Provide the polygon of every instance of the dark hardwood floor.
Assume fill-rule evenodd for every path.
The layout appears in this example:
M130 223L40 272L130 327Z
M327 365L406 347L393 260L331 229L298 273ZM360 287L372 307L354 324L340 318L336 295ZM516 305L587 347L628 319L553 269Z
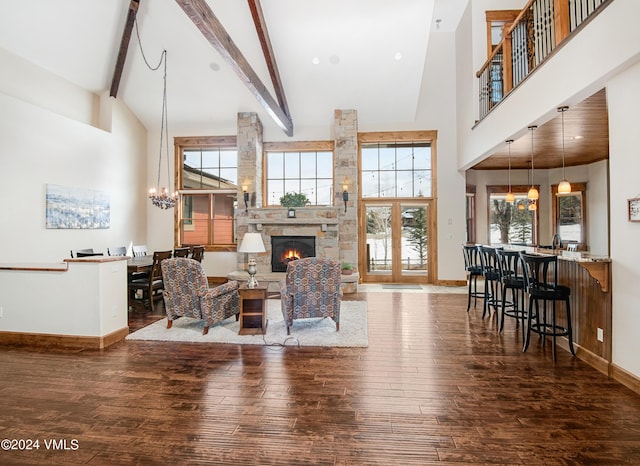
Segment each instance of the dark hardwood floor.
M561 350L554 365L549 344L543 349L536 337L527 353L521 353L522 339L509 318L503 335L497 334L493 319L482 319L482 306L466 314L466 295L389 292L352 295L349 299L365 300L369 308L369 347L359 348L272 347L132 341L119 343L101 352L0 346L0 439L39 439L39 449L27 451L0 451L0 464L181 465L307 465L424 465L433 463L468 464L640 464L640 396ZM162 316L159 309L154 316L135 314L130 317L132 330ZM67 450L47 450L44 440L66 440Z

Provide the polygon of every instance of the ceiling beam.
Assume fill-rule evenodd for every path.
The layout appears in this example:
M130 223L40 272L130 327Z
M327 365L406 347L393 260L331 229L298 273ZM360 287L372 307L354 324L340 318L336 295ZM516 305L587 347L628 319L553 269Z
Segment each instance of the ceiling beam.
M260 0L248 0L249 6L256 29L263 53L271 78L279 105L286 115L290 117L290 114L284 90L278 69L277 64L270 40L266 23L261 6Z
M230 37L220 22L204 0L175 0L214 48L221 54L223 58L232 68L280 128L289 136L293 136L293 124L291 119L277 103L251 66Z
M117 95L123 71L129 44L140 0L131 0L130 3L120 46L112 80L110 92L110 96L115 98Z

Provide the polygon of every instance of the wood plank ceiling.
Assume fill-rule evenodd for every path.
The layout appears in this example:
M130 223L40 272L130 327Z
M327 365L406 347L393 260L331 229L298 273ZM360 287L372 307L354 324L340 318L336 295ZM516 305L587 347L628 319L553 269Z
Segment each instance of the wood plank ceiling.
M589 164L609 158L608 118L607 114L606 91L602 89L580 103L570 107L564 114L565 134L565 166L573 166ZM561 112L557 116L545 124L537 128L534 133L534 168L539 169L545 169L562 167L562 135ZM531 164L531 134L529 130L525 135L514 141L511 147L511 169L529 169ZM482 170L507 169L509 162L509 150L506 142L502 148L472 168Z

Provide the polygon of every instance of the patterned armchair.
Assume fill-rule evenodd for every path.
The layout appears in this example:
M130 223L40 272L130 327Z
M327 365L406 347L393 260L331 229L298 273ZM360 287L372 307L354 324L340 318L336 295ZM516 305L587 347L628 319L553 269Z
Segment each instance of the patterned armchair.
M163 274L164 286L163 296L168 319L167 328L171 328L173 320L181 316L204 320L205 324L203 334L207 334L210 326L218 323L233 315L238 319L239 307L238 281L232 281L213 288L209 288L207 278L202 266L198 261L191 259L178 257L164 260L161 265Z
M342 296L341 283L341 268L338 262L325 258L312 257L295 260L288 263L285 279L280 284L281 300L283 317L287 327L287 334L290 335L290 329L295 319L322 317L330 317L336 322L336 331L339 331L340 305Z

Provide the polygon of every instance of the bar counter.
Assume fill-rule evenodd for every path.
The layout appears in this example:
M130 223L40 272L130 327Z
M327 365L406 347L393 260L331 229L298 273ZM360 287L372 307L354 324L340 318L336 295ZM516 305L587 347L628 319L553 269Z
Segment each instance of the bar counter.
M526 248L528 253L533 253L558 256L558 279L559 283L571 289L571 312L574 344L577 357L583 360L604 374L609 375L612 355L612 311L611 280L611 259L604 256L597 256L582 252L572 252L564 250L558 250ZM568 351L568 343L565 337L558 340L559 345ZM558 313L558 325L567 325L563 320L562 313ZM506 245L510 249L517 249Z

